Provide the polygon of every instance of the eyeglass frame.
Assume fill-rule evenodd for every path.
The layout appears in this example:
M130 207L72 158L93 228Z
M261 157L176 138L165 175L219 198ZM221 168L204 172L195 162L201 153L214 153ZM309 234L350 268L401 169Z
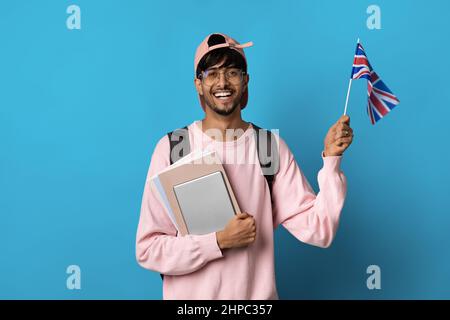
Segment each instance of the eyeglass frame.
M226 75L226 70L229 69L236 69L240 71L240 75L241 77L239 82L242 82L243 78L243 76L247 74L247 72L242 70L242 69L234 67L229 67L231 68L212 68L202 71L201 72L198 77L201 81L204 81L205 77L204 74L207 74L207 72L213 70L217 70L219 73L219 77L216 77L215 81L210 85L207 86L210 86L216 83L220 78L220 74L223 73L225 77L229 82L229 80ZM225 69L225 71L218 71L221 69Z

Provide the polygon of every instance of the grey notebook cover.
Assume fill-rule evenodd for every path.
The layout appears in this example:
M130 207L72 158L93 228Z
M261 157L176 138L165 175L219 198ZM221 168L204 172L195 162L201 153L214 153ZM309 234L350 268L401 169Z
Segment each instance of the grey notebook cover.
M216 172L175 186L174 187L174 192L186 224L189 234L205 234L221 230L223 229L235 213L226 185L221 172Z

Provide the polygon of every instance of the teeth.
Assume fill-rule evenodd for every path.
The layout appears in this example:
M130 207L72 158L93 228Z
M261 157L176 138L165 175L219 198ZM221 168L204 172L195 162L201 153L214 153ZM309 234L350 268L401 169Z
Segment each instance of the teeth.
M231 95L231 92L227 91L220 91L222 92L218 92L214 93L214 96L219 98L220 97L227 97Z

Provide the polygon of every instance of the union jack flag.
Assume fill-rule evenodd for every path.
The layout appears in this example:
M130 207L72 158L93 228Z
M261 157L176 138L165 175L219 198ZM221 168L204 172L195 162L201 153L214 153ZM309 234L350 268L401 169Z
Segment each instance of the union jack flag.
M352 71L351 79L359 79L364 78L368 80L368 99L367 112L370 118L372 124L374 124L392 110L396 106L400 103L396 97L373 70L369 62L363 47L359 42L358 42L355 54Z

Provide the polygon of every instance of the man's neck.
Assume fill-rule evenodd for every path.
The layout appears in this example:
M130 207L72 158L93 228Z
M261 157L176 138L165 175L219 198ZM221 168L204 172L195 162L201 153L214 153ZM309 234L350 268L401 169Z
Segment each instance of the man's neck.
M226 130L235 129L243 129L236 132L243 132L249 128L249 123L244 121L241 117L241 109L235 111L232 115L224 116L217 114L211 110L208 110L205 115L205 117L202 121L202 131L205 132L209 129L216 129L220 130L222 139L220 141L227 140L238 139L240 135L233 135L231 136L226 134ZM219 138L214 136L210 136L214 139Z

